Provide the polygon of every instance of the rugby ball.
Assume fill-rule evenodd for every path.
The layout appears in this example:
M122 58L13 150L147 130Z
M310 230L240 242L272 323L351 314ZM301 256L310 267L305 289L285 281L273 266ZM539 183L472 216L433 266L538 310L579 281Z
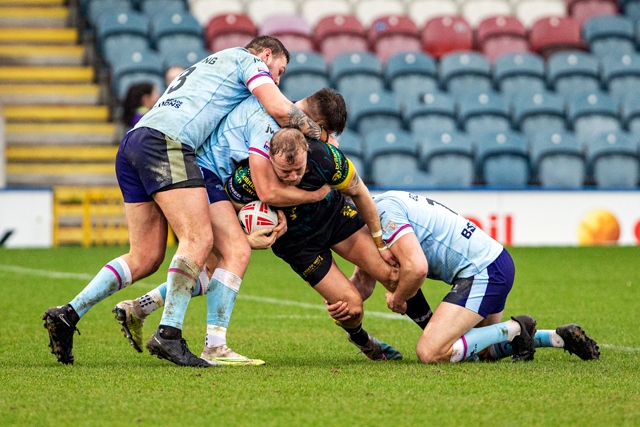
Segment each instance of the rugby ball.
M278 217L276 212L268 205L260 201L256 201L247 204L238 212L238 218L241 225L246 234L250 234L254 231L261 230L267 228L274 228L278 223Z

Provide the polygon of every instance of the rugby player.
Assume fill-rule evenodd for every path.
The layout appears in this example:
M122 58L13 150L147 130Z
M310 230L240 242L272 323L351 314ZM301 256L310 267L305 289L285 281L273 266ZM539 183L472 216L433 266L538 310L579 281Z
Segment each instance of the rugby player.
M165 257L168 222L177 236L180 243L169 267L167 279L168 286L166 302L160 325L146 345L151 353L179 365L209 367L209 363L193 355L182 338L181 330L185 312L198 276L212 247L213 235L210 225L204 180L195 159L195 152L229 112L243 100L253 94L279 123L299 128L310 137L335 142L326 131L309 119L280 92L277 85L289 62L289 53L276 38L261 35L243 48L232 48L213 54L185 70L174 80L156 104L123 139L116 158L116 174L123 195L130 240L129 253L110 261L68 305L48 308L43 317L49 335L51 351L62 364L73 364L73 337L78 321L94 305L120 289L155 272Z

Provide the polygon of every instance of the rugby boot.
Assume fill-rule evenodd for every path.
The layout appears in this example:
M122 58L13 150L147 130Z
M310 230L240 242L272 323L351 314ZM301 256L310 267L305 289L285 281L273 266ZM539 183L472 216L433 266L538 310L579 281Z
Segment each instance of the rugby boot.
M595 340L589 337L579 325L575 324L568 324L556 328L556 333L563 339L564 343L563 349L571 354L575 354L583 360L599 360L600 355L599 348Z
M188 348L186 340L181 338L175 340L163 339L160 335L158 331L156 331L147 342L146 346L149 353L156 356L160 359L166 359L180 366L201 367L210 367L214 365L194 355Z
M520 334L514 338L511 342L513 349L512 361L516 362L519 361L530 361L534 359L535 348L533 338L536 331L536 321L531 316L525 315L521 315L519 316L511 317L511 319L519 323L521 330Z
M67 304L68 305L49 308L41 318L45 321L44 326L48 332L50 341L49 345L52 354L54 354L59 362L65 364L74 364L74 356L72 352L73 344L73 335L76 330L80 336L80 332L70 318L77 317L71 306Z
M211 347L205 346L200 358L205 360L214 365L243 366L258 366L266 364L264 360L256 359L251 359L237 353L231 349L226 345Z
M146 317L137 317L133 309L134 300L125 300L117 304L112 311L115 315L115 318L122 327L121 329L125 336L136 351L142 353L143 351L143 327Z
M369 334L368 335L369 341L363 346L359 345L354 342L348 334L347 335L348 339L363 353L371 360L401 360L403 356L398 350L388 344L378 340Z

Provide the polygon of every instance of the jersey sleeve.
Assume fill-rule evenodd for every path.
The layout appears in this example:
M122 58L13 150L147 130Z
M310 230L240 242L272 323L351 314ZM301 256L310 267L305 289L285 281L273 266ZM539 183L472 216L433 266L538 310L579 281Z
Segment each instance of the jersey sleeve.
M251 92L256 88L264 84L275 84L272 76L266 64L261 59L245 50L239 59L239 67L241 71L239 78Z
M401 237L406 234L414 232L413 228L410 223L406 214L397 201L386 199L376 200L376 204L379 214L383 233L382 238L388 247L390 247Z
M225 186L227 193L232 201L243 205L258 199L256 190L251 178L250 169L247 163L238 167L229 178Z
M269 150L270 142L275 132L281 128L277 123L265 110L261 108L249 117L245 136L247 140L249 154L258 155L269 160Z
M314 153L313 158L316 159L318 169L323 176L325 180L331 187L341 191L348 187L355 173L355 169L352 163L339 149L332 145L321 142L318 142L314 149L321 151L322 155L318 155Z

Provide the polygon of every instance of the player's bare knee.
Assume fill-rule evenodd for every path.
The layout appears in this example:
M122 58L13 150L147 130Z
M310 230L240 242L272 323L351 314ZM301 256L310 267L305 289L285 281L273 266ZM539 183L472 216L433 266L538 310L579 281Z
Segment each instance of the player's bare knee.
M419 359L422 363L426 363L430 364L437 363L445 363L450 360L446 357L446 352L436 348L424 346L418 346L416 349L416 353Z

